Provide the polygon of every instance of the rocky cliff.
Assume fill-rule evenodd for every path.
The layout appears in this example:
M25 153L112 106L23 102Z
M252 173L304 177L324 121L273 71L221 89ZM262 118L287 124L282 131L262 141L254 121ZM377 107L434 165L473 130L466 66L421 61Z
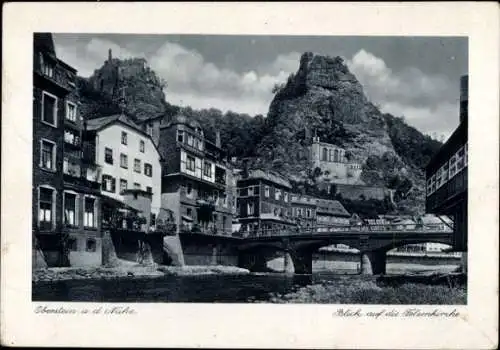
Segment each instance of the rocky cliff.
M266 129L255 151L260 157L253 165L271 168L288 174L299 180L309 178L312 165L308 158L308 148L315 134L323 141L345 148L350 160L364 164L360 180L365 184L394 188L397 192L397 201L412 201L407 205L419 211L423 209L424 178L423 167L428 159L422 156L422 152L429 157L439 148L439 143L430 139L393 116L381 113L379 109L365 97L362 86L340 57L333 58L307 53L303 53L298 71L290 75L287 82L275 89L275 96L270 106L266 122Z

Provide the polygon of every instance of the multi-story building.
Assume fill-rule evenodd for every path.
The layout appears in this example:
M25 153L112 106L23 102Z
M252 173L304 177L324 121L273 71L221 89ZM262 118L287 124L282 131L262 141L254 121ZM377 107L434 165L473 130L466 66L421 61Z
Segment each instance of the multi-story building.
M77 265L101 265L101 257L99 168L89 156L93 151L86 142L82 119L79 113L76 89L76 70L57 58L51 33L34 33L33 85L33 229L46 263L50 266Z
M438 215L447 215L454 220L453 248L457 251L467 251L467 194L468 134L468 112L467 107L468 81L468 77L462 77L461 82L461 91L460 124L446 142L433 157L426 167L426 177L427 181L426 194L426 212Z
M146 218L148 222L155 219L159 213L161 206L161 157L158 149L152 138L148 135L125 114L119 114L86 121L86 129L95 149L95 160L102 168L102 194L124 203L125 199L124 190L141 190L151 194L151 215Z
M354 184L358 182L362 171L362 167L359 163L351 161L346 157L346 151L342 148L335 145L323 142L320 141L319 137L315 136L310 149L313 169L317 168L321 169L325 178L330 179L330 182L342 184Z
M240 231L244 236L267 235L274 235L295 227L296 225L293 219L290 200L290 191L292 187L289 181L276 174L259 170L252 170L242 176L237 182L237 211L241 226Z
M210 234L221 234L230 235L232 231L232 203L233 199L229 174L231 170L230 164L225 159L225 154L221 147L220 137L217 132L215 144L204 137L204 133L199 123L182 115L177 115L171 118L165 117L159 127L159 148L163 158L161 201L162 207L169 209L173 212L179 232L200 232Z
M318 232L326 232L330 231L336 227L340 230L346 228L350 225L350 221L351 215L344 207L339 201L333 200L321 199L317 199L317 206L316 213Z
M317 203L318 199L311 196L299 194L293 193L295 194L291 194L290 199L291 206L292 218L299 228L315 229L317 225Z

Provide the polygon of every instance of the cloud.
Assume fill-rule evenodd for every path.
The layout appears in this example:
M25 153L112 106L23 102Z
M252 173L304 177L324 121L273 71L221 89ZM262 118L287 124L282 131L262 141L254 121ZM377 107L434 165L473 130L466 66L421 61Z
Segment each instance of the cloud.
M167 82L166 96L168 102L185 106L189 105L195 108L217 108L223 111L231 110L252 115L259 114L266 115L273 97L272 90L274 85L285 81L290 73L296 72L299 66L300 52L283 53L266 62L257 62L253 70L241 72L225 68L219 63L206 61L200 52L166 40L155 50L145 57L153 69ZM454 86L444 77L437 75L429 75L412 66L397 72L391 70L382 59L365 50L361 49L345 62L358 79L370 100L381 107L382 111L406 118L407 122L425 133L437 132L448 136L458 122L458 87ZM110 40L98 38L93 38L87 42L69 41L58 43L56 36L57 53L60 58L77 68L81 76L90 76L94 70L102 66L108 55L108 49L112 49L113 56L119 58L144 57L138 46L123 47Z
M372 102L380 106L383 112L391 113L397 116L404 116L407 122L421 131L430 134L434 132L448 136L458 121L458 88L445 78L439 75L429 75L414 67L409 67L399 72L392 71L382 59L362 49L346 62L350 70L358 79L363 86L365 93Z

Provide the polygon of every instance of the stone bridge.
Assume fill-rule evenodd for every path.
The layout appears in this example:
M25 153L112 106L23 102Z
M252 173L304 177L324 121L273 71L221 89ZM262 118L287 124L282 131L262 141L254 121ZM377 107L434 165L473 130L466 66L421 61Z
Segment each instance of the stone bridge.
M453 228L443 225L436 225L418 226L414 224L406 225L373 225L337 227L324 227L293 231L259 232L241 239L238 243L239 266L256 272L267 270L267 262L275 257L278 251L285 255L285 271L301 274L312 274L312 256L319 248L335 244L343 244L360 251L362 271L367 274L384 274L386 269L386 253L390 250L404 245L430 242L451 245Z

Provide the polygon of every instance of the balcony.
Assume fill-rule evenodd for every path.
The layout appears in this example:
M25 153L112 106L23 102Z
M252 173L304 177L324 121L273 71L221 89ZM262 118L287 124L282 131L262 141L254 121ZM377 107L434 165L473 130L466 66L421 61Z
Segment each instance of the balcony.
M65 131L64 135L64 139L65 145L71 148L76 149L80 149L81 147L81 140L80 136L68 131Z
M82 167L80 164L70 161L65 160L63 168L63 177L66 184L70 184L81 189L87 189L99 191L100 189L100 176L101 170L100 166L95 165L87 166Z
M38 61L34 71L37 75L43 78L47 81L51 83L59 89L63 89L67 92L73 91L75 89L74 74L72 73L53 57L50 57L50 55L43 55L43 59Z
M225 186L226 184L226 171L223 169L216 166L215 171L215 183L220 185Z

